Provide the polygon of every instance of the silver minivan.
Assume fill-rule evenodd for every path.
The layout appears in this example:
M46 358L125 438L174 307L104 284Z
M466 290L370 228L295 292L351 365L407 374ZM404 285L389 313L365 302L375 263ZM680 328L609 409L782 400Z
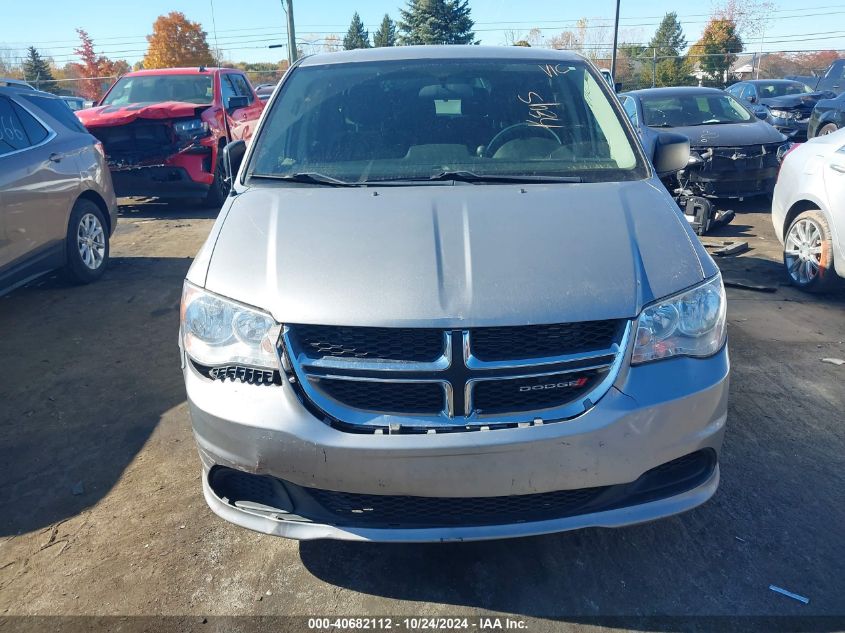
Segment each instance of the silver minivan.
M232 192L186 278L181 309L180 347L185 384L202 466L204 496L215 514L249 529L287 537L391 541L448 541L524 536L592 526L618 527L690 510L713 496L719 481L718 456L726 422L729 371L724 290L719 272L657 177L687 164L688 139L663 133L650 164L609 87L595 67L573 53L516 47L436 46L385 48L311 56L295 64L272 96L250 147L234 142L225 151L235 177Z

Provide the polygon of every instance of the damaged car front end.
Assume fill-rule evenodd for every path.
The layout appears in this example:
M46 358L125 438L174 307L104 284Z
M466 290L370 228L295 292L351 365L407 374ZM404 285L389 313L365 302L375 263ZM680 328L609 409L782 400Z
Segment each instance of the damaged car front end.
M214 170L218 140L213 133L213 125L203 116L208 107L184 103L173 102L145 106L141 104L124 107L106 106L96 109L91 116L83 119L90 132L103 143L117 195L182 197L204 196L214 181Z
M632 112L636 113L636 125L647 153L653 155L655 140L660 131L667 129L689 138L691 151L687 167L675 174L664 175L662 179L667 189L671 192L698 234L703 234L717 225L730 221L734 213L717 208L722 201L771 194L774 188L781 158L791 145L786 137L765 121L761 120L730 95L718 89L688 87L647 89L627 93L624 97L634 102L625 106L633 122Z

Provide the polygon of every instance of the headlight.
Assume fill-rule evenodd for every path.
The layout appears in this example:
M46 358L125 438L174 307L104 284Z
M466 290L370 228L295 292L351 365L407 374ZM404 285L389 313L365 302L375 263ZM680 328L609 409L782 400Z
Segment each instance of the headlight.
M790 119L796 119L796 120L801 118L801 113L798 111L789 111L783 110L773 109L770 111L773 117L789 120Z
M726 340L726 298L720 274L712 279L686 292L663 300L645 308L638 318L636 338L631 364L638 364L678 356L704 357L713 355L721 349Z
M183 292L181 310L181 334L183 347L188 356L199 364L208 366L239 365L274 370L278 369L276 346L282 326L277 324L270 315L211 293L185 282Z
M177 135L185 137L199 137L207 135L210 132L208 124L200 119L192 119L194 120L180 121L173 124L173 130Z

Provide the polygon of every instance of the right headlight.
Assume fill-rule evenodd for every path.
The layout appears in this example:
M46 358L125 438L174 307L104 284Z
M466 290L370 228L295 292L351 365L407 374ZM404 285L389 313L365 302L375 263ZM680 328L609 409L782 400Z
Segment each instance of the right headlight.
M705 357L713 355L721 349L726 339L726 298L721 276L718 275L696 287L674 296L659 301L645 308L638 318L635 344L631 364L638 364L680 356Z
M276 345L282 327L268 314L207 291L185 281L181 309L181 332L183 349L191 359L202 365L213 367L233 365L272 370L278 369Z

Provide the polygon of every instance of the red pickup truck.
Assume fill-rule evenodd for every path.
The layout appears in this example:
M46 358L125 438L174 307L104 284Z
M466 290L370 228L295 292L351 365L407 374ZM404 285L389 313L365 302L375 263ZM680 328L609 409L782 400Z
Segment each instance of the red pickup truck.
M95 107L77 112L79 118L89 131L103 143L117 196L203 197L209 205L220 206L228 192L220 151L229 141L251 138L264 106L242 72L235 69L199 67L145 70L128 73L117 80Z

